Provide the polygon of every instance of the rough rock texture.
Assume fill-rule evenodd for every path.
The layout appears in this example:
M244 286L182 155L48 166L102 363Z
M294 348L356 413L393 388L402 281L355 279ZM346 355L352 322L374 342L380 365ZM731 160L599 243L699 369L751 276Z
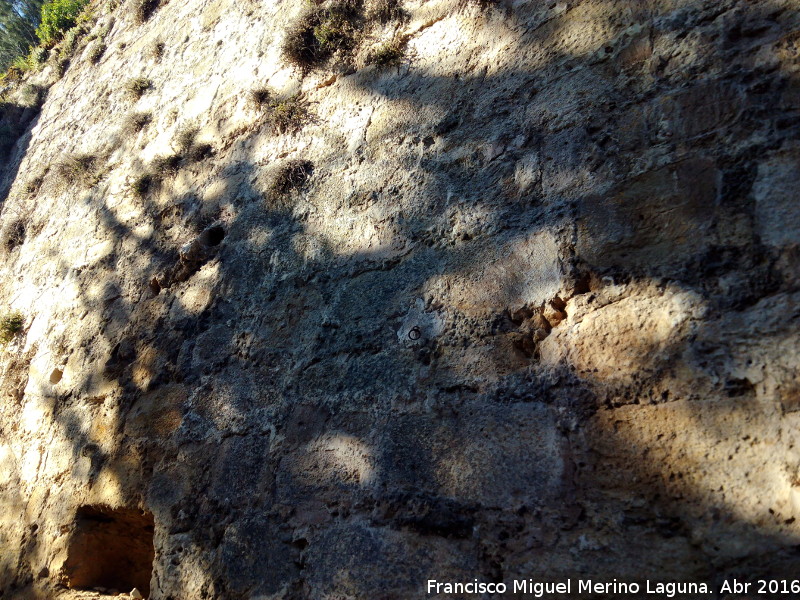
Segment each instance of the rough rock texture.
M112 10L96 7L107 48L95 63L91 44L79 49L61 78L50 66L33 79L47 94L10 114L24 130L4 165L0 306L24 313L25 326L0 359L0 586L5 598L52 597L64 591L87 513L153 515L154 558L150 594L152 599L408 599L425 597L423 582L575 577L719 581L726 576L796 575L800 566L800 203L800 12L795 0L503 0L496 3L407 0L387 23L369 22L352 52L304 73L284 60L280 48L305 4L299 0L171 0L138 25L132 0ZM266 86L280 99L299 93L310 114L298 127L277 127L251 100L250 91ZM392 37L405 41L404 58L392 67L369 65L370 52ZM151 83L138 100L125 90L133 76ZM289 161L306 161L300 182L284 178ZM150 113L140 132L128 125L133 113Z

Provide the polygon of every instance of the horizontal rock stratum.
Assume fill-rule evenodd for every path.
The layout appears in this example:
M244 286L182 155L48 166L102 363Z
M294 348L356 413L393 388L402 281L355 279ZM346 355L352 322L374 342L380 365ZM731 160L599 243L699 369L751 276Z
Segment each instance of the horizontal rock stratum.
M4 599L81 597L78 590L139 591L153 600L405 600L429 597L426 582L560 581L701 582L716 590L725 579L794 578L800 569L800 202L800 8L795 0L409 0L311 4L298 0L164 0L91 3L92 17L72 47L6 91L0 119L10 139L0 173L0 310L23 317L0 355L0 591Z

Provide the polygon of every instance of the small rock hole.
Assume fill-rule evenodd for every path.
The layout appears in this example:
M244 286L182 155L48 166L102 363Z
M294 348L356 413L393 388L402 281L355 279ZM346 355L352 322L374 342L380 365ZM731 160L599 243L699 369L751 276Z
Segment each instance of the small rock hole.
M156 278L154 278L150 281L149 286L150 289L154 295L158 295L162 289L161 286Z
M294 541L293 540L292 545L300 550L305 550L308 546L309 544L307 539L305 538L300 538Z
M225 231L223 227L218 225L216 225L207 229L200 234L199 240L204 246L213 247L219 245L225 237Z
M49 379L50 383L54 385L59 383L63 376L63 371L57 368L52 371Z

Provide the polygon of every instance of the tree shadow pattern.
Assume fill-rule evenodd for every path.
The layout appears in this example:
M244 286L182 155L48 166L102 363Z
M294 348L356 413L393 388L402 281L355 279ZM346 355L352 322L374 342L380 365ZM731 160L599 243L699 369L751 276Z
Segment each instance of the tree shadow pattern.
M750 437L751 454L730 461L733 472L774 459L791 472L794 405L780 393L797 365L789 351L777 391L750 379L736 361L772 356L758 344L783 348L797 332L797 242L771 244L756 191L766 158L797 160L790 147L798 132L797 80L778 60L758 59L758 48L788 48L799 18L786 2L676 2L569 2L543 9L540 3L454 7L455 23L517 43L507 65L473 57L478 69L457 75L424 62L339 76L335 84L370 102L364 131L329 132L321 121L286 143L296 159L313 152L314 172L306 184L281 195L270 191L270 180L285 159L274 159L261 128L240 136L140 200L110 183L71 193L63 221L72 226L92 222L81 261L54 253L51 281L59 281L60 306L78 323L28 329L31 368L24 390L4 413L4 439L23 435L25 410L40 406L53 436L71 449L61 472L43 458L42 473L59 473L46 494L19 495L25 454L19 450L3 501L24 521L40 523L1 564L7 590L44 590L57 566L38 537L68 524L86 498L148 509L156 518L153 598L423 598L424 582L568 577L720 581L729 575L778 576L797 567L798 534L790 508L752 502L769 513L754 519L740 504L759 493L758 478L731 492L710 489L704 468L675 473L674 465L716 458L679 444L699 439L712 448ZM555 348L569 343L570 312L582 314L584 331L595 313L636 319L638 305L622 312L626 296L656 301L676 298L697 312L648 345L649 318L608 327L641 332L635 358L611 355L608 366ZM576 31L591 23L609 38L587 52ZM736 336L756 321L766 340L737 344ZM49 384L43 365L64 365L64 383ZM28 273L19 249L8 256L8 269ZM548 305L563 315L543 323ZM353 227L322 227L352 217ZM62 230L50 220L41 235Z

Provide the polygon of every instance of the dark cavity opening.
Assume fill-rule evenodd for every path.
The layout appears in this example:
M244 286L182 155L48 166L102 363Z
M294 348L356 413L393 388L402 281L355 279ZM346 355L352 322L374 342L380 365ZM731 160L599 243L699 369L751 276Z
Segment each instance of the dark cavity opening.
M222 226L216 225L205 230L200 234L199 241L206 246L211 247L219 245L225 237L225 231Z
M145 597L149 597L154 555L153 535L154 531L154 520L152 514L141 510L124 508L113 509L103 506L83 506L78 509L75 529L69 544L68 556L63 568L67 586L74 589L90 589L99 587L128 591L135 587L139 589Z

